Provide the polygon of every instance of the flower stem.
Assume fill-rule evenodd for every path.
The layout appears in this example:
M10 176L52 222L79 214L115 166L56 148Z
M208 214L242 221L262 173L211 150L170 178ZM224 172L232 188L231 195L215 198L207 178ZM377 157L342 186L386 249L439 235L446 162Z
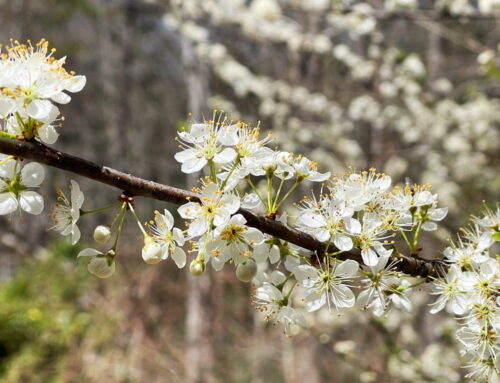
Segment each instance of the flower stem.
M0 131L0 137L12 139L16 139L16 136L15 135L4 131Z
M220 189L223 190L227 183L227 182L233 173L236 168L239 165L240 159L239 153L238 155L233 166L225 179L222 184Z
M7 157L1 161L0 160L0 165L2 165L6 163L8 161L14 158L14 156L9 156Z
M125 203L123 203L120 212L121 214L116 236L114 244L112 249L116 252L117 247L121 233L123 226L124 220L126 213L126 208L127 204Z
M409 248L410 252L411 250L412 252L413 248L408 238L405 233L402 229L399 229L399 231L406 243Z
M129 203L128 205L130 210L132 213L142 233L146 236L148 235L145 231L132 205Z
M266 207L266 203L265 202L258 191L258 190L251 179L250 176L247 176L246 179L249 185L258 197L263 205Z
M411 249L412 254L413 253L415 252L417 247L420 234L423 222L422 218L418 223L417 228L413 237L413 245Z
M215 164L213 161L214 160L209 160L209 164L210 168L212 181L215 183L217 183L216 171Z
M282 179L281 180L277 191L276 194L273 204L272 209L273 211L277 210L277 206L278 200L282 190L282 188L284 184L286 174L284 174Z
M266 175L267 179L267 189L268 209L268 213L273 213L272 209L273 207L273 192L272 177L271 173Z
M283 203L291 194L300 183L300 182L302 182L297 179L294 184L280 201L275 207L275 210L279 209L279 208Z
M85 211L81 209L80 210L80 215L83 216L89 214L97 213L100 212L113 208L120 206L122 204L121 202L117 202L117 203L112 204L104 207L93 210Z

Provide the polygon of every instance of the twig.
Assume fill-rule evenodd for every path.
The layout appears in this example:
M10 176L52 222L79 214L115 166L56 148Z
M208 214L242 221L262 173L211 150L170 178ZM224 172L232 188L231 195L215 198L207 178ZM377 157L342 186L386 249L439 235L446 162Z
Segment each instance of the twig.
M132 196L140 196L181 205L189 201L200 201L195 193L185 190L139 178L105 166L99 165L81 158L52 149L38 142L31 142L0 138L0 152L6 154L34 161L79 175L117 188ZM299 231L278 222L256 214L241 208L238 212L246 218L248 225L257 228L263 232L319 254L324 252L325 244L308 234ZM396 257L392 257L391 261L397 263L395 268L401 272L412 276L435 277L442 274L443 266L435 262L416 257L411 257L401 254ZM362 263L362 258L358 248L350 252L343 252L338 255L338 259L352 259Z

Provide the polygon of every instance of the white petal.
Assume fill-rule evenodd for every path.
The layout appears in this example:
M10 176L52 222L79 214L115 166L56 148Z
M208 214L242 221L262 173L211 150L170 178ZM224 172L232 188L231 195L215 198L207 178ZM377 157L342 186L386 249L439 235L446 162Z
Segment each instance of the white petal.
M76 181L72 180L71 181L71 200L72 206L78 209L83 205L84 199L84 195L82 191L80 189L79 185Z
M21 173L21 183L28 187L36 187L40 185L44 180L45 174L43 166L35 162L30 162L22 168Z
M244 235L248 242L251 242L252 247L253 246L262 244L264 241L264 235L257 229L253 228L249 228L245 231Z
M307 176L307 180L314 182L323 182L330 178L331 174L331 172L321 173L317 172L313 172L308 178Z
M71 238L71 244L74 245L78 242L81 236L81 233L77 225L72 225Z
M11 113L13 113L16 107L16 102L12 99L8 97L1 97L0 100L0 115L4 117Z
M437 228L438 227L436 223L435 222L427 221L422 225L422 229L426 231L435 231Z
M359 221L359 220L352 218L345 218L344 221L346 228L346 230L350 233L354 235L359 235L361 232L361 225Z
M185 239L182 230L181 230L178 228L173 228L173 236L178 245L183 246L185 242Z
M178 212L182 218L187 219L193 219L197 217L201 212L201 208L199 204L194 202L188 202L178 208Z
M74 93L78 92L82 90L86 83L86 77L82 75L76 75L78 76L73 76L68 82L65 87L66 90L70 92Z
M197 158L198 151L195 149L187 149L180 152L179 152L174 155L175 160L181 163Z
M1 193L0 196L0 215L4 215L9 214L13 212L17 209L18 205L18 203L17 199L13 193Z
M181 171L187 174L197 172L203 168L207 163L207 160L203 157L199 158L195 158L188 160L183 163L181 167Z
M311 266L307 265L298 265L293 271L295 275L295 277L299 283L307 285L309 285L309 281L311 281L316 280L318 276L318 272L317 269Z
M196 237L201 235L205 233L209 228L208 221L203 218L198 218L193 221L190 225L188 231L188 235L192 237Z
M302 225L312 228L319 228L325 225L327 223L326 222L323 216L318 213L310 211L305 211L304 213L300 214L298 218L298 222Z
M439 209L435 209L430 215L430 219L433 221L440 221L445 218L448 212L448 208L437 208Z
M50 97L52 101L56 102L60 104L66 104L70 102L72 97L63 92L60 92Z
M361 253L364 264L368 266L376 266L378 261L378 257L376 252L372 249L368 248L363 250L362 251Z
M235 159L236 155L237 154L235 150L231 148L225 148L224 150L214 156L214 162L218 164L224 164L229 162Z
M335 297L337 299L331 301L339 308L344 307L350 307L354 306L355 301L355 297L354 294L351 289L350 289L346 286L342 285L338 285L336 286Z
M35 192L31 191L22 191L20 194L19 203L22 209L30 214L36 215L40 214L43 210L44 206L44 201L41 195Z
M6 178L9 179L13 179L15 175L16 164L18 163L17 160L11 159L6 162L2 165L0 165L0 177ZM16 168L19 169L20 165L19 163Z
M340 250L347 251L351 250L353 247L353 242L351 238L345 235L337 234L334 238L334 243L336 247Z
M355 276L358 271L359 267L359 265L356 261L352 260L346 260L339 264L336 268L334 272L334 276L344 275L349 276Z
M59 136L59 134L56 130L53 125L47 124L43 124L38 130L38 135L43 142L50 145L50 144L54 144L57 140Z
M317 310L321 308L326 302L326 295L324 294L317 294L316 292L312 292L305 298L304 303L304 307L308 312L312 312Z
M179 247L176 247L173 252L172 254L172 258L178 267L178 268L182 268L185 266L186 262L186 255L184 251L184 250Z
M271 264L275 264L276 263L281 259L279 247L277 245L273 245L271 248L269 256L269 260Z
M76 256L79 257L93 257L99 254L102 254L102 252L92 248L87 248L80 251L80 253Z
M50 101L46 100L38 100L38 99L31 102L26 109L27 114L31 117L37 120L42 120L47 118L50 114L54 106Z

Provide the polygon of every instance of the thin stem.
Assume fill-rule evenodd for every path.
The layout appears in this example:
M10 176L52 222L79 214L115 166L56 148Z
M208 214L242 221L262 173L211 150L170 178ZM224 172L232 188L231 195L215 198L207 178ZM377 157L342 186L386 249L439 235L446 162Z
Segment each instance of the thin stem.
M227 176L223 182L220 189L223 190L227 183L229 179L235 170L237 166L238 166L240 161L240 158L239 153L238 155L233 166L229 172Z
M121 233L123 226L124 220L126 213L126 208L127 204L125 203L123 203L120 211L121 215L119 225L117 231L117 233L114 244L112 249L116 252L117 247Z
M250 176L248 176L244 179L246 179L249 185L258 197L262 203L263 205L263 206L267 207L267 206L265 202L258 191L258 190L251 179Z
M399 228L399 231L404 239L410 251L412 251L413 248L408 238L403 230Z
M299 281L295 280L292 285L288 293L287 294L284 298L285 301L287 302L298 282Z
M273 191L272 178L272 174L268 174L270 173L266 174L267 180L267 189L268 209L268 213L273 213L272 209L273 205Z
M413 245L411 249L412 254L414 251L415 253L418 243L419 237L421 230L423 222L423 219L420 219L417 228L413 237Z
M278 200L282 190L282 186L283 187L286 175L287 174L283 174L283 178L281 180L277 191L276 194L273 204L272 209L273 211L277 210L277 206Z
M89 215L87 214L92 214L100 212L113 208L120 206L122 204L121 202L117 202L117 203L112 204L104 207L92 210L86 211L80 209L80 216Z
M300 183L300 182L302 182L297 179L294 184L281 200L275 208L277 210L283 203L291 194Z
M209 160L209 164L210 168L212 181L215 183L217 183L216 171L215 164L213 161L214 160Z
M0 131L0 137L2 137L10 139L16 139L16 136L15 135L4 131Z
M8 161L14 158L13 156L9 156L7 157L1 161L0 160L0 165L2 165L6 163Z
M128 205L130 210L132 213L140 229L144 235L144 236L148 236L148 235L145 231L132 205L129 203Z

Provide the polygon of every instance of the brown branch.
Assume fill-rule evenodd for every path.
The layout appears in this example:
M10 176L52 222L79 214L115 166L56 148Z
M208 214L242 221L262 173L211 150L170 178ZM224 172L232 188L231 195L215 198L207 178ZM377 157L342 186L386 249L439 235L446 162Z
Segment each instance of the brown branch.
M105 166L99 165L81 158L52 149L38 142L31 142L0 138L0 153L35 161L53 167L74 173L120 189L133 196L140 196L181 205L187 202L187 200L198 201L198 197L193 192L142 179ZM246 218L247 224L275 237L320 254L324 253L325 245L310 235L291 228L276 221L255 214L244 209L237 211ZM437 262L403 255L399 255L391 260L397 262L396 269L408 275L426 277L439 276L441 271ZM359 248L349 252L344 252L337 256L340 259L352 259L362 263Z

